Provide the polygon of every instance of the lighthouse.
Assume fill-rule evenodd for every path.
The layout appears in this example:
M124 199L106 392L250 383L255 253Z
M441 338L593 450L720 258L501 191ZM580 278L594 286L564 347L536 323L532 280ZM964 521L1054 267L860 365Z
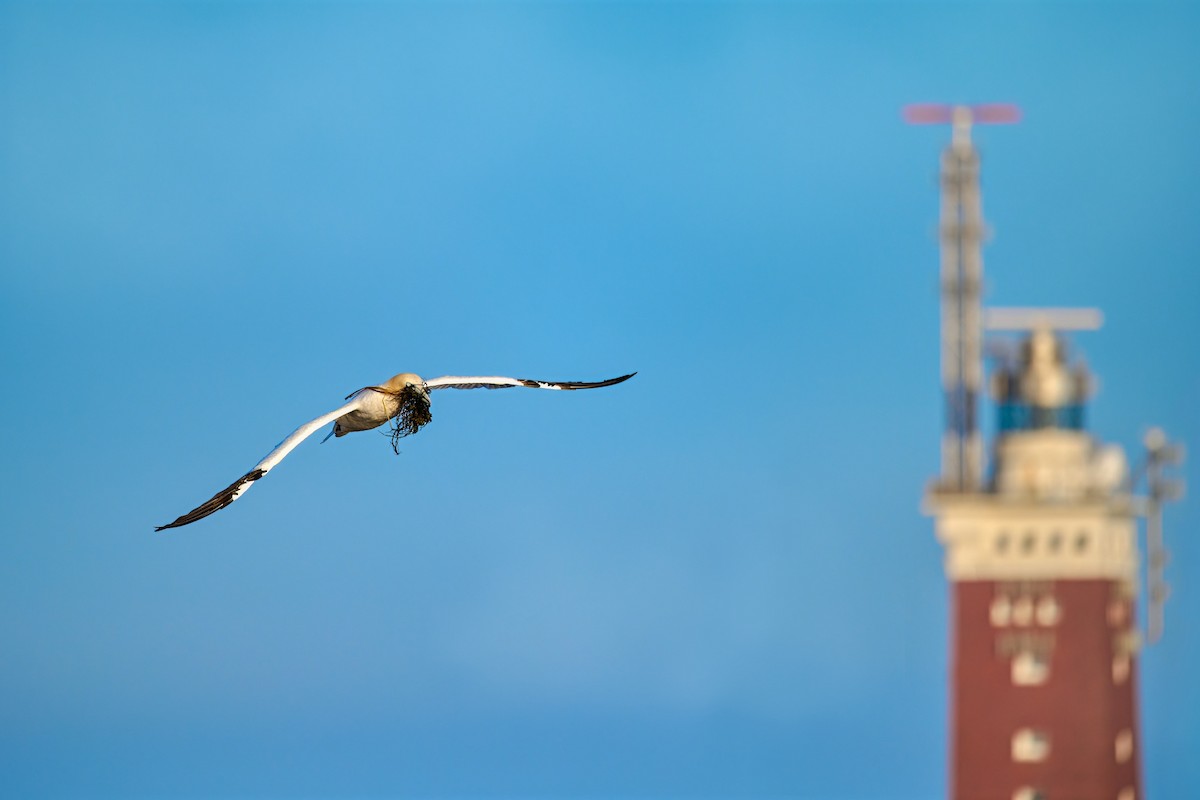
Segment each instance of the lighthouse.
M1029 311L1003 324L1025 327L1015 353L993 373L991 386L997 420L990 476L978 491L966 492L933 486L926 495L926 507L935 518L936 535L945 548L945 570L951 585L951 797L955 800L1137 799L1141 795L1137 725L1136 669L1139 640L1133 611L1139 571L1135 508L1127 487L1128 472L1121 448L1101 445L1086 430L1086 405L1093 382L1084 365L1072 361L1062 329L1071 321Z
M981 296L983 224L978 179L978 154L970 137L973 122L1015 122L1019 114L1010 106L917 106L906 111L910 123L952 123L954 136L942 156L942 380L946 403L941 472L928 486L922 507L934 519L950 590L950 710L949 797L953 800L1140 800L1142 789L1136 666L1141 643L1135 606L1139 583L1138 517L1159 517L1157 489L1140 498L1123 449L1098 441L1087 429L1087 408L1097 383L1074 348L1073 336L1100 329L1103 316L1094 309L984 309ZM986 382L994 426L993 441L984 443L978 422ZM983 360L985 335L995 362L986 381ZM1155 452L1172 454L1159 433ZM1151 565L1161 566L1161 553L1150 553ZM1151 593L1152 603L1160 603L1166 592ZM1149 617L1161 620L1160 604ZM1151 585L1162 579L1151 571Z

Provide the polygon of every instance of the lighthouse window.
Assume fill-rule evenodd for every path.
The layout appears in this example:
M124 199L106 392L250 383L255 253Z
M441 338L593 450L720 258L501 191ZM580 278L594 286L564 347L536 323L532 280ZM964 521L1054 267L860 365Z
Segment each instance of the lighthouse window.
M1077 553L1082 554L1087 550L1089 542L1088 536L1085 532L1081 532L1076 535L1074 546Z
M1114 684L1122 684L1128 679L1131 668L1131 662L1130 657L1126 654L1120 654L1113 657L1112 666L1112 675Z
M1136 795L1135 790L1131 787L1126 787L1121 790L1117 796L1117 800L1136 800Z
M1021 787L1014 792L1013 796L1013 800L1047 800L1046 794L1040 790L1029 787Z
M1038 601L1035 613L1038 623L1044 626L1052 626L1056 624L1061 616L1061 609L1056 599L1051 596L1045 596Z
M992 625L999 627L1007 626L1011 618L1011 605L1009 599L1004 596L998 596L992 602L990 609L990 618Z
M1071 405L1046 407L1013 402L999 404L998 411L998 427L1001 434L1013 431L1048 429L1082 430L1084 426L1084 407L1080 405Z
M1125 763L1129 761L1132 756L1133 750L1133 735L1131 729L1124 729L1117 734L1114 744L1116 763Z
M1011 678L1014 685L1021 686L1032 686L1044 684L1048 680L1050 668L1048 655L1037 651L1028 650L1017 653L1013 658L1011 665Z
M1048 734L1043 731L1030 728L1024 728L1017 731L1012 738L1011 752L1014 761L1026 763L1043 761L1048 758L1050 750L1050 742Z
M1023 554L1027 555L1033 552L1036 542L1036 538L1034 532L1027 532L1022 540L1021 547Z
M1049 538L1047 542L1047 546L1050 552L1055 553L1059 552L1061 548L1063 540L1062 532L1054 531Z

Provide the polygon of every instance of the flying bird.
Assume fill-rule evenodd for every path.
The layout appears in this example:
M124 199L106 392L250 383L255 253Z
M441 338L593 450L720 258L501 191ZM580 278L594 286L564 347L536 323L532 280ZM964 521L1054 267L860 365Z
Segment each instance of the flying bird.
M429 392L438 389L497 389L521 387L555 390L574 390L606 387L626 381L636 373L597 382L558 382L496 376L445 376L426 381L414 373L400 373L380 385L364 387L346 396L347 403L302 425L294 431L248 472L204 503L168 524L156 527L156 531L183 526L208 516L229 505L278 464L305 439L330 422L334 423L330 436L340 437L349 433L373 429L392 421L392 443L395 450L400 438L415 433L431 420Z

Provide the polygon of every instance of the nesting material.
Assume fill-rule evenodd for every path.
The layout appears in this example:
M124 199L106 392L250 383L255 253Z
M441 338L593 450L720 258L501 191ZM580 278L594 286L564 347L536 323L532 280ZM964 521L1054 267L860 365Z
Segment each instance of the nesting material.
M413 386L407 384L397 395L399 403L397 412L391 419L390 437L394 452L399 455L398 443L400 439L418 432L420 428L432 421L428 396Z

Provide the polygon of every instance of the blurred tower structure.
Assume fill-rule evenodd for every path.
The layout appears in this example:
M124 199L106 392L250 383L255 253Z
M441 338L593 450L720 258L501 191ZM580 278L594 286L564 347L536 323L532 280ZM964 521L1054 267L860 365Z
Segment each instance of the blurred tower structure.
M1063 332L1098 329L1102 316L1091 309L988 309L981 305L983 224L979 209L978 154L969 138L972 122L1015 122L1019 113L1011 106L952 107L920 106L905 110L910 123L952 123L953 137L942 158L942 374L947 403L941 472L925 495L924 510L935 518L936 535L945 548L945 571L952 585L950 788L951 800L1138 800L1141 796L1136 684L1139 642L1134 606L1138 583L1137 515L1158 510L1156 490L1137 498L1122 448L1101 445L1085 430L1086 404L1095 384L1084 364L1071 359ZM1017 331L1018 346L1000 350L990 383L997 415L990 470L984 473L983 446L975 413L983 372L982 340L985 329ZM1148 461L1153 480L1164 481L1151 465L1171 463L1170 447L1160 435Z

